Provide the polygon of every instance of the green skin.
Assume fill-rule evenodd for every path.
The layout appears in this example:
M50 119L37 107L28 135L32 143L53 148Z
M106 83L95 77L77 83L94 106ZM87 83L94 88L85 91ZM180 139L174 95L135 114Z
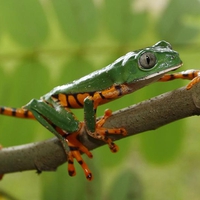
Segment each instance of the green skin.
M81 78L68 84L54 88L54 89L45 95L39 100L34 99L23 108L25 108L31 111L37 120L50 131L56 135L62 142L67 152L68 148L62 136L54 129L53 125L59 127L68 134L78 131L80 122L75 118L72 112L68 111L52 98L52 96L62 93L63 94L77 94L92 93L105 90L115 85L119 85L126 84L129 88L129 93L133 92L153 82L157 81L165 74L180 67L182 63L177 52L172 49L170 44L164 41L160 41L153 46L132 52L127 53L126 55L121 57L106 67ZM86 97L84 101L84 113L86 128L89 134L95 132L96 116L95 118L96 111L94 108L94 102L90 98ZM50 103L53 106L49 106Z

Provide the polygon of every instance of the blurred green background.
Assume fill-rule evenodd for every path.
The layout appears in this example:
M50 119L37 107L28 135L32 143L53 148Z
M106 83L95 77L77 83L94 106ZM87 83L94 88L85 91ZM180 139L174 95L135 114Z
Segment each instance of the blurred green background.
M179 52L184 64L181 70L198 68L200 49L200 1L194 0L165 0L159 1L135 0L29 0L0 0L0 104L15 107L20 107L28 102L33 98L38 98L56 86L64 84L105 66L127 52L152 45L160 40L166 40ZM77 175L72 178L68 176L66 163L55 172L47 172L37 175L34 171L10 174L6 175L0 183L0 200L17 199L23 200L30 199L44 200L63 199L97 199L111 200L115 199L160 200L177 199L175 200L199 199L200 193L200 129L198 117L192 117L168 125L157 130L144 133L118 141L120 152L112 155L106 145L93 151L94 158L90 160L84 156L94 175L94 181L88 182L79 166L76 163ZM41 141L54 136L38 123L33 121L16 119L0 116L0 143L5 147ZM123 98L100 107L98 111L98 116L102 115L105 108L110 108L114 111L165 92L184 86L188 81L179 81L168 83L156 83ZM75 111L79 119L83 119L83 110Z

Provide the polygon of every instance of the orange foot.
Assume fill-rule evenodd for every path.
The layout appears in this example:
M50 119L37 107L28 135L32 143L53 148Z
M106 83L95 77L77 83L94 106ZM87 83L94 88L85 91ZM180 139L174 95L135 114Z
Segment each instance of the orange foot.
M78 141L77 136L78 136L80 132L78 130L78 132L71 134L66 137L66 140L70 149L70 151L68 155L68 172L70 176L74 176L76 175L76 171L74 165L74 159L78 160L77 161L81 166L85 174L86 177L90 182L93 178L92 174L89 168L85 162L82 158L81 156L81 152L87 154L88 157L91 158L93 157L92 153L80 142Z
M187 89L191 89L196 83L200 82L200 76L199 75L197 76L191 80L187 86Z
M115 134L120 134L125 136L127 133L125 129L123 128L114 128L110 129L102 127L108 118L112 115L112 111L110 109L106 109L104 115L98 122L97 120L96 127L96 131L93 133L89 133L93 138L101 140L108 144L109 148L110 148L111 152L115 153L116 152L119 150L119 147L113 142L111 138L107 137L110 135Z

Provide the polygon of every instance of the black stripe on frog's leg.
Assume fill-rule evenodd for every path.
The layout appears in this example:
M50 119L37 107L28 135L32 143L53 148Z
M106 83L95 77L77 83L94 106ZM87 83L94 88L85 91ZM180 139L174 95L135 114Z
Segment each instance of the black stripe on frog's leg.
M18 108L6 107L2 106L1 108L0 106L0 114L14 117L21 118L34 119L34 117L32 113L32 112L27 109L23 108Z

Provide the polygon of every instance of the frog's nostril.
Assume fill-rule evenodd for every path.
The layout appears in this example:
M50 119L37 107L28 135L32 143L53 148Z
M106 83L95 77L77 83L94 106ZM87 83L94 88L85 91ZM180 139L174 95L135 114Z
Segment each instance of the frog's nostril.
M171 58L172 60L175 59L176 56L172 55Z

